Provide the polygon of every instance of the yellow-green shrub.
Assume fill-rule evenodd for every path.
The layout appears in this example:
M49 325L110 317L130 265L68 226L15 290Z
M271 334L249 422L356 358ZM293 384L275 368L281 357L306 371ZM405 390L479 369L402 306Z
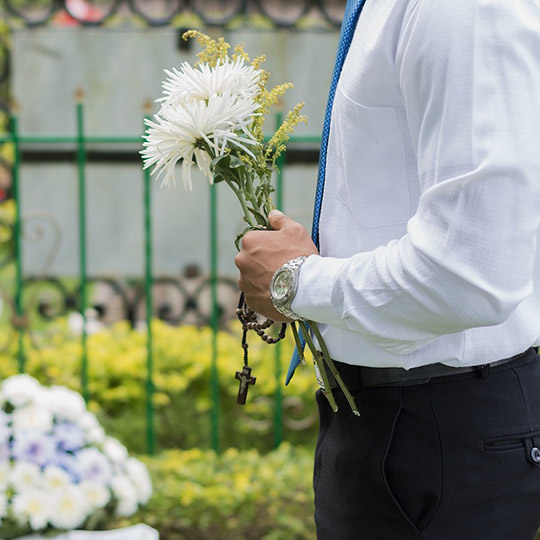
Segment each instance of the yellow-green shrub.
M312 451L284 444L277 450L264 455L254 450L244 451L230 449L218 456L212 451L193 450L164 452L161 456L142 458L148 466L154 485L154 493L147 507L131 518L114 525L127 525L142 521L158 529L163 540L315 540L313 519L312 474Z

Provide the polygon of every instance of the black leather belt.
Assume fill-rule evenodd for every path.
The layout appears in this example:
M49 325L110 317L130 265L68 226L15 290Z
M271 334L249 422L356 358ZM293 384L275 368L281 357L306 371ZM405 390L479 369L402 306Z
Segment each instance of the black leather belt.
M456 368L439 363L422 366L408 370L401 368L375 368L353 365L337 362L335 364L342 378L350 391L373 387L386 386L409 386L459 378L480 377L484 378L489 376L491 372L509 368L528 362L538 356L536 349L532 348L524 352L506 359L483 365ZM331 389L336 389L338 386L331 372L327 370Z

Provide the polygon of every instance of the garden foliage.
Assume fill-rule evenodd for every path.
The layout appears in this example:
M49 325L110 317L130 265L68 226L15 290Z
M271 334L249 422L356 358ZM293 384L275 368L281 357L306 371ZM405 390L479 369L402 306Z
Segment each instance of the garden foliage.
M296 448L284 443L276 450L264 455L255 450L241 451L230 449L219 455L210 450L170 450L157 457L144 458L154 482L154 493L148 505L133 517L119 521L116 525L127 525L142 521L158 529L162 540L314 540L313 503L311 483L313 458L311 450Z
M173 327L156 320L153 324L154 342L153 380L155 388L153 396L158 448L210 447L212 335L211 329L189 326ZM90 409L96 413L107 433L118 438L133 452L146 452L147 392L147 367L146 332L134 330L126 323L121 322L88 338ZM266 345L253 336L250 340L250 364L258 381L250 390L247 404L243 407L236 404L238 384L234 377L237 370L241 370L243 359L240 329L234 326L232 331L220 331L217 337L218 354L217 359L220 393L220 436L222 448L235 447L245 449L254 447L264 452L274 447L274 397L277 387L275 346ZM48 325L48 337L39 348L33 347L27 338L25 370L44 384L59 384L81 391L81 339L71 333L65 320L60 319ZM286 408L285 415L288 419L301 420L315 413L314 394L316 384L312 369L307 365L286 388L282 384L293 346L291 337L282 344L280 367L282 373L279 384L287 405L293 397L298 405ZM0 379L17 373L16 339L11 347L7 352L0 352ZM313 445L317 427L314 421L309 428L301 431L285 428L285 439L295 444Z

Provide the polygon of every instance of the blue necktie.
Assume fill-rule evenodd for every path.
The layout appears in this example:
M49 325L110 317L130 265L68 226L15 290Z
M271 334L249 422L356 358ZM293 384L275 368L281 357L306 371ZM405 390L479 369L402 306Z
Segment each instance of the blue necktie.
M341 29L336 60L330 89L323 126L321 141L318 176L313 217L312 232L312 239L316 246L319 247L319 224L321 208L324 190L325 176L327 157L327 150L330 128L332 108L335 94L338 82L346 56L348 52L357 23L364 4L366 0L348 0ZM300 363L300 356L298 350L295 349L288 371L285 384L288 384L292 378L297 367ZM305 345L305 340L300 330L300 336L303 349Z

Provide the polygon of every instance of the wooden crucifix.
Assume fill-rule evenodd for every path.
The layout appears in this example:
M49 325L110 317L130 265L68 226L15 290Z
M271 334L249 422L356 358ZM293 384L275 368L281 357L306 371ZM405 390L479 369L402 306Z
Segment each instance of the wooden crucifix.
M246 403L246 399L248 391L249 385L254 385L256 381L256 377L251 376L251 368L244 364L242 372L238 371L236 373L235 378L240 381L239 389L237 399L237 403L243 405Z

